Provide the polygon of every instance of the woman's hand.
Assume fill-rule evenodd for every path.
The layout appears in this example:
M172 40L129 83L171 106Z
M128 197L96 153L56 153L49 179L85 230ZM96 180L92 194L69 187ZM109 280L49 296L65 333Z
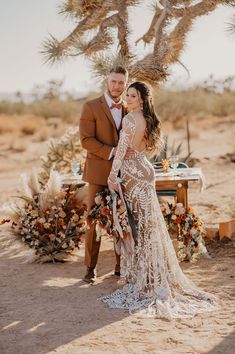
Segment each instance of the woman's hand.
M118 193L118 183L116 183L112 181L109 179L108 182L108 187L110 191L117 191Z

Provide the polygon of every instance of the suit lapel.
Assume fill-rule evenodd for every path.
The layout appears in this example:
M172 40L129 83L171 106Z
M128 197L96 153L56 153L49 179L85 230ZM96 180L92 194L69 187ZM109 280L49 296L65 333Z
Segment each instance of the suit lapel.
M102 109L106 115L108 119L109 119L114 129L116 136L117 137L118 137L116 125L111 112L109 107L105 99L104 94L102 97L101 95L100 101Z

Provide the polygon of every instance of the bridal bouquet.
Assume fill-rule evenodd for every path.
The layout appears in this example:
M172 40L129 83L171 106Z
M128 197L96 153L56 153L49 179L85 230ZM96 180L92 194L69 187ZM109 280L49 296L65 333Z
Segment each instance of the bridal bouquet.
M102 191L96 194L95 200L95 204L91 210L90 211L87 218L88 225L92 225L95 221L96 226L97 242L101 237L105 235L109 236L113 236L113 230L112 225L113 227L112 205L112 200L110 192L107 188Z
M132 230L129 221L127 207L123 203L122 199L118 193L116 193L113 196L107 187L105 189L97 194L95 198L95 204L89 213L87 219L88 225L95 223L97 237L98 241L103 236L113 237L117 253L120 254L121 252L121 247L128 253L134 253L134 242L132 234Z
M203 236L205 235L205 231L203 227L202 222L196 214L192 208L185 209L181 203L172 204L168 203L161 204L161 209L167 225L170 232L171 231L177 231L178 249L178 257L180 261L195 261L199 256L203 254L207 255L207 251L204 243Z

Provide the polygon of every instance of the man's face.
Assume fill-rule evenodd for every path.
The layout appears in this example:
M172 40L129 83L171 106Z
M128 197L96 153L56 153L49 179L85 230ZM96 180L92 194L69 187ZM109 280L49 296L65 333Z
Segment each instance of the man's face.
M119 98L124 91L126 87L127 81L127 77L123 74L111 72L108 76L106 83L109 94L112 98Z

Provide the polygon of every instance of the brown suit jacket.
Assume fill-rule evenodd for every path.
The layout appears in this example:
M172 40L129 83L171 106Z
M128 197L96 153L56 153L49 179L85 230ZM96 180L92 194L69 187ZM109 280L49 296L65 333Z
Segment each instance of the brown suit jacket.
M113 159L109 160L108 159L111 152L112 148L118 144L119 134L116 127L114 119L105 99L104 94L101 97L87 102L84 105L80 120L80 138L82 147L87 150L87 158L86 158L83 176L83 180L92 184L102 185L106 186L108 177L112 166ZM123 105L122 114L122 118L127 112Z

